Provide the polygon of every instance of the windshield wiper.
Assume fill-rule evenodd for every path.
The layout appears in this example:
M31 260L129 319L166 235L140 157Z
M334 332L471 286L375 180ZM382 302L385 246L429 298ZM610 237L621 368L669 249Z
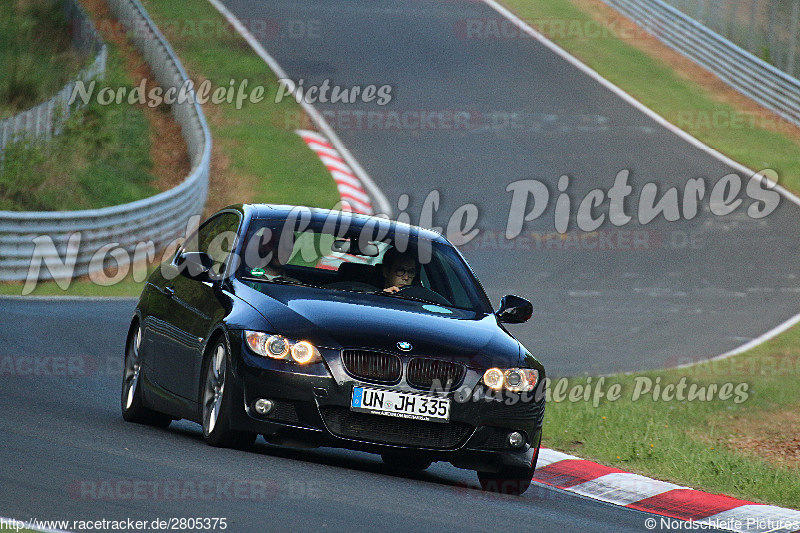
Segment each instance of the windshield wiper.
M278 284L293 285L315 287L319 288L319 286L285 278L278 277L270 279L260 278L261 277L242 276L240 279L248 281L254 281L262 283L273 283Z
M398 292L388 292L383 290L379 290L371 293L381 295L414 301L416 301L424 303L435 304L435 302L425 299L417 297L406 295L401 294Z

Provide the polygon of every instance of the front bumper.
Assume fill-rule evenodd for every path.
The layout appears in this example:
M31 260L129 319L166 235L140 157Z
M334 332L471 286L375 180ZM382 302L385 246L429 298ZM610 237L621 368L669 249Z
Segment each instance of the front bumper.
M411 453L435 461L447 461L458 467L483 471L495 471L503 467L531 467L540 440L545 398L487 398L480 384L481 371L469 369L459 389L442 394L452 400L449 423L427 422L354 412L349 409L354 386L392 389L419 394L428 392L411 387L404 380L389 386L362 381L349 375L341 365L340 352L320 348L325 362L307 367L301 367L287 362L271 360L252 354L241 339L232 338L233 393L241 399L241 409L235 409L231 422L232 428L263 434L268 440L287 443L302 443L351 449L375 453ZM256 413L252 405L259 397L274 401L275 407L266 417ZM520 431L527 438L520 448L512 448L507 442L507 435L512 431Z

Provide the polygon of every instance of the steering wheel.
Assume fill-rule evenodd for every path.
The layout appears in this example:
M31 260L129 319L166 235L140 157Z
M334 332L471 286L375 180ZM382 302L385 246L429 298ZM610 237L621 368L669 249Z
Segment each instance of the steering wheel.
M344 290L348 290L364 292L374 292L376 289L376 287L370 284L365 282L353 281L338 281L325 285L325 288Z
M438 293L426 287L418 285L410 285L401 287L397 294L431 302L432 303L444 305L448 306L452 306L452 303Z

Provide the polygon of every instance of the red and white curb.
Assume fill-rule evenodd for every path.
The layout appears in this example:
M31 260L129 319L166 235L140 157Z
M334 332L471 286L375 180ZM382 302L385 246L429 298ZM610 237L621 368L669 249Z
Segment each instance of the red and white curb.
M371 215L375 213L369 196L359 179L326 137L317 132L305 130L296 130L296 132L318 156L331 174L336 182L342 203L342 210Z
M325 136L317 132L306 130L294 130L318 156L330 173L336 183L340 198L340 210L373 216L374 211L370 197L359 179L332 144ZM361 260L357 257L344 254L333 254L337 257L325 257L320 260L318 267L336 270L342 261L367 263L367 259Z
M794 533L800 530L800 511L746 501L722 495L711 494L666 482L655 480L615 468L606 466L550 449L541 448L533 480L542 483L598 500L671 518L709 524L710 527L740 532L755 533L779 532Z

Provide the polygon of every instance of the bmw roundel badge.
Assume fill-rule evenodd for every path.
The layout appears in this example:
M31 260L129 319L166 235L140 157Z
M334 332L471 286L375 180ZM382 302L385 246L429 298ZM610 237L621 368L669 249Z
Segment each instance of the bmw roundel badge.
M402 351L407 352L411 350L412 349L412 345L408 342L404 341L401 341L397 343L397 345L398 349Z

